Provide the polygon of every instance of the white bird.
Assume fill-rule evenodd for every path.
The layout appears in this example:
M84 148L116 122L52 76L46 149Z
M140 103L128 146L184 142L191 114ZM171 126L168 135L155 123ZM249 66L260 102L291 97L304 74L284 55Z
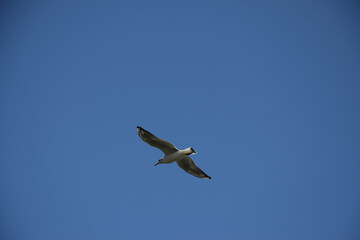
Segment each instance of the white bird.
M157 137L144 129L138 126L137 131L141 139L150 145L159 149L166 155L160 159L155 165L162 164L168 164L176 161L179 167L188 173L194 176L205 179L211 179L211 177L204 173L201 169L196 166L194 161L188 156L197 152L191 147L181 150L177 149L173 144L167 141Z

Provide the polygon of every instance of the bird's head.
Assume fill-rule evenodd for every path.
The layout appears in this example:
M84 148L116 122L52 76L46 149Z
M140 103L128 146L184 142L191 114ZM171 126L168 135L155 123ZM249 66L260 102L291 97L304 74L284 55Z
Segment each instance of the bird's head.
M158 162L153 166L158 166L156 165L163 163L163 158L159 159Z

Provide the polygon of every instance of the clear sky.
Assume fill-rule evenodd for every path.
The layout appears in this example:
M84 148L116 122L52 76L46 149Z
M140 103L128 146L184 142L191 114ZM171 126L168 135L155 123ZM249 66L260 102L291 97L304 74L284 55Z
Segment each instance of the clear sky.
M355 1L161 1L2 1L0 14L0 238L6 240L125 240L214 239L279 240L360 240L360 4ZM175 164L154 166L163 152L144 143L135 131L138 125L160 137L171 141L179 148L193 147L199 154L192 156L199 167L213 178L209 180L196 178L186 173Z

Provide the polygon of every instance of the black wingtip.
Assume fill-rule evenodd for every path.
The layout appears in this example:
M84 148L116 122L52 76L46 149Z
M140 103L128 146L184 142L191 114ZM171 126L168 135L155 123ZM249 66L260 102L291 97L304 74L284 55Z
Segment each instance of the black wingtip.
M208 178L209 179L211 179L210 175Z

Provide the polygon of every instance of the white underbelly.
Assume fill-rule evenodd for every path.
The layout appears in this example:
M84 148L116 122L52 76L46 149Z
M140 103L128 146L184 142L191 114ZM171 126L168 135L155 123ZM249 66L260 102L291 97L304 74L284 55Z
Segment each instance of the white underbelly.
M187 155L179 151L174 153L173 153L165 156L164 159L164 163L171 163L181 159L185 157Z

